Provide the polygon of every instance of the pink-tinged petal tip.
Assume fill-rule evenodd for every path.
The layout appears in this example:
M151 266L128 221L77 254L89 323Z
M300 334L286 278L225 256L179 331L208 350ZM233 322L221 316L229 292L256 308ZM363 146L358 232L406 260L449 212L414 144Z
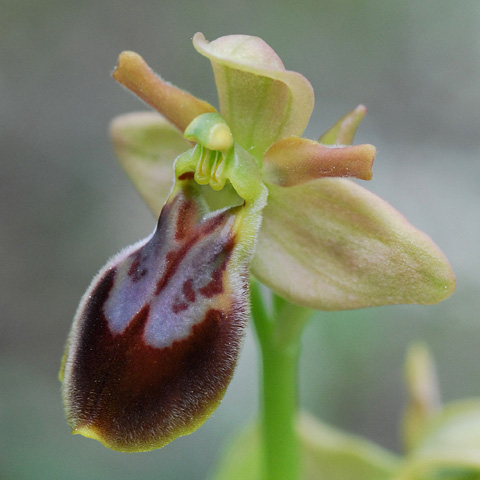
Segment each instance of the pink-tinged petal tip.
M296 137L289 137L276 141L265 154L263 168L265 180L271 183L284 186L291 186L303 183L320 177L353 177L364 180L370 180L372 176L372 167L376 152L375 146L366 145L335 147L326 146L314 141Z
M152 71L145 61L139 54L129 51L125 51L120 54L117 65L112 76L121 84L133 92L145 102L164 116L174 125L183 132L190 122L200 114L217 111L213 106L174 86L164 81Z

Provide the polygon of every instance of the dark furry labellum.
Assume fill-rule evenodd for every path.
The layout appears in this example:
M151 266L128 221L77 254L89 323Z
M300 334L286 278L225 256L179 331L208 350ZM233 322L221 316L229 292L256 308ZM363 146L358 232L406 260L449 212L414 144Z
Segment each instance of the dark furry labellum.
M218 405L231 378L237 358L247 313L247 281L248 255L238 253L237 235L242 215L242 206L208 212L196 192L194 181L188 177L177 180L174 190L161 213L156 230L149 238L122 251L107 264L94 279L84 296L77 312L67 346L62 371L64 404L72 431L98 440L110 448L123 451L143 451L161 447L179 436L190 433L199 427Z

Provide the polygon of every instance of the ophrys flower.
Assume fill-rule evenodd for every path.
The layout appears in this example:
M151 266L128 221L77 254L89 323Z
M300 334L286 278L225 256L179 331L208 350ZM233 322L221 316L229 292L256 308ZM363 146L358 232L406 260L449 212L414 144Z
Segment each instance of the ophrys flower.
M196 49L212 61L220 99L220 115L214 107L159 79L136 53L123 52L113 76L160 112L164 117L148 113L121 117L112 124L112 135L120 161L159 220L153 235L119 253L97 275L81 301L68 342L62 374L65 406L72 431L97 439L110 448L127 451L150 450L197 429L218 405L231 378L248 313L248 277L249 267L259 279L293 303L320 309L343 309L395 303L435 303L453 292L454 277L444 256L434 244L382 200L348 180L324 177L356 177L370 180L375 149L370 145L351 146L326 144L350 143L365 110L362 106L354 110L321 137L320 142L300 138L313 109L313 91L308 81L298 73L287 71L274 51L257 37L227 36L208 44L200 33L193 38ZM166 173L175 156L174 172Z

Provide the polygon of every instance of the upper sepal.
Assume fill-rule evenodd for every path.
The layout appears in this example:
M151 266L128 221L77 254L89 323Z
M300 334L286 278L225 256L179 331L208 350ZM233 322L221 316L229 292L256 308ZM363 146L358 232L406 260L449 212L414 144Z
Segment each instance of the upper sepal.
M200 32L193 37L194 46L197 51L211 60L215 76L219 98L220 110L231 130L235 141L255 157L260 158L268 147L276 140L285 136L302 134L313 110L314 98L313 90L309 82L300 74L286 70L282 62L270 46L260 38L244 35L235 35L225 36L208 43Z
M447 259L429 237L415 228L397 211L380 198L349 180L322 178L289 188L269 184L269 200L263 215L263 221L254 258L251 265L254 275L278 294L296 304L323 310L340 310L392 304L434 304L450 296L455 288L455 278Z

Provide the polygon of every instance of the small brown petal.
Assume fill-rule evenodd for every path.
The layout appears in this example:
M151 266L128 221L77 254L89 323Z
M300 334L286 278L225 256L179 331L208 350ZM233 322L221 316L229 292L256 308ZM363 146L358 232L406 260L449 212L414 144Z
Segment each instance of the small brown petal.
M376 150L374 146L368 144L355 146L333 147L327 146L311 140L297 137L289 137L276 141L264 155L264 165L263 169L265 181L283 186L291 186L301 184L314 179L324 177L353 177L369 181L372 177L372 166L375 156Z
M119 57L117 66L112 76L120 83L138 96L149 105L158 111L173 124L183 132L190 122L196 117L204 113L215 112L215 108L208 103L164 81L152 71L142 57L133 51L123 51Z
M63 397L68 420L73 432L98 440L108 447L119 451L144 451L162 447L177 437L191 433L202 424L219 404L233 373L247 316L248 262L250 255L237 255L239 219L243 206L206 213L198 197L192 175L184 175L177 182L176 187L162 211L156 231L151 237L121 252L103 268L83 297L72 328L65 357L63 379Z

